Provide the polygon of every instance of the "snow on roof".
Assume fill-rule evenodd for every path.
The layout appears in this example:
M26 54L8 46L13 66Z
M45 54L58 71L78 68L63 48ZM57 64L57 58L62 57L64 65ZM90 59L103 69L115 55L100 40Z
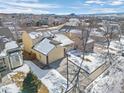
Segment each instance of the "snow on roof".
M24 65L12 71L15 72L21 72L28 73L30 70L29 66L26 64L22 64Z
M46 38L42 40L42 41L35 45L33 49L34 49L46 55L54 48L55 48L55 45L51 44L49 39Z
M81 30L76 29L72 29L68 32L79 34L83 33L81 31Z
M88 39L87 43L91 43L95 41L94 40L90 38L91 39Z
M0 56L4 57L5 55L6 57L6 51L10 49L17 48L18 46L16 42L17 41L11 41L6 43L5 42L5 47L1 53L0 52Z
M100 66L106 62L104 61L103 61L100 55L101 54L91 53L87 54L89 55L85 55L85 57L84 62L82 59L82 58L77 56L73 54L70 54L69 60L76 65L80 67L84 70L89 73L92 73L94 71ZM83 63L81 62L83 61ZM82 63L82 66L81 64Z
M65 25L74 26L78 26L80 22L80 20L75 18L72 18L68 20L70 21L65 23L67 24Z
M76 18L71 18L70 17L69 22L80 22L80 20Z
M63 90L64 92L67 86L67 82L66 79L55 70L50 70L46 75L46 76L42 78L42 82L48 87L49 91L49 93L62 93Z
M5 44L5 49L7 50L15 48L19 47L18 46L16 42L17 41L12 41Z
M66 79L55 70L54 69L50 70L44 70L40 69L40 68L30 61L25 61L26 64L30 67L32 71L42 82L49 90L49 93L62 93L62 89L65 91L67 83Z
M123 63L124 58L122 57L120 57L116 60L114 61L116 61L114 65L110 65L112 66L106 71L102 74L94 81L86 88L85 92L88 93L123 93L124 91L123 89L124 85L124 72L123 74L124 70L124 61Z
M120 51L121 51L122 47L122 45L120 45L124 42L115 41L111 41L110 44L109 48L111 53L112 51L114 53L115 52L116 53ZM107 47L107 45L104 46Z
M0 57L5 57L6 55L6 53L4 49L0 54Z
M53 37L55 35L50 31L45 31L47 32L43 32L43 37Z
M73 42L73 41L66 36L62 34L56 34L54 38L52 39L61 43L60 45L63 46L69 45L75 42Z
M91 31L90 35L95 36L93 35L98 36L99 36L103 37L103 33L101 32L99 32L94 30L92 31Z
M0 87L0 93L19 93L20 91L20 90L16 85L14 82L13 84L11 84Z
M105 28L103 27L98 27L103 31L105 31Z
M40 36L42 36L42 33L40 32L30 32L29 35L32 39L35 39L39 37Z

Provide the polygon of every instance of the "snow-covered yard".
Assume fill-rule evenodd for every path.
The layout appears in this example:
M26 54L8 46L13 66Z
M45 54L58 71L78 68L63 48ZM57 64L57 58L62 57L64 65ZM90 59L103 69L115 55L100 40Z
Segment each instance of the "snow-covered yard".
M0 89L0 93L20 93L20 89L17 87L15 83L11 83L13 84L6 85L1 87Z
M3 86L2 87L0 87L0 93L21 93L20 90L19 86L17 86L17 81L21 82L20 81L23 82L24 79L23 77L20 77L20 80L15 77L16 80L13 79L14 77L13 76L19 73L20 72L23 73L26 76L26 74L30 71L29 66L25 64L22 66L12 71L11 73L7 74L7 76L3 77L2 81L3 81ZM15 81L13 82L13 80ZM16 81L16 80L18 80ZM13 78L12 78L13 77Z

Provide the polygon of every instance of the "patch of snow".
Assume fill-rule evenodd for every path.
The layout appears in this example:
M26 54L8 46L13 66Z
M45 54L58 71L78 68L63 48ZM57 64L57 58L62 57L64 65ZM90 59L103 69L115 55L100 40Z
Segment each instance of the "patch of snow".
M22 73L27 74L30 70L29 66L26 64L22 65L24 66L19 67L11 72L12 73L7 74L7 79L8 77L11 81L11 76L15 75L16 74L18 73L16 72L24 72Z
M5 57L6 55L6 53L4 49L0 54L0 57Z
M24 65L12 71L15 72L21 72L28 73L30 70L29 66L26 64L24 64Z
M11 84L0 87L0 93L20 93L20 89L17 87L15 83Z

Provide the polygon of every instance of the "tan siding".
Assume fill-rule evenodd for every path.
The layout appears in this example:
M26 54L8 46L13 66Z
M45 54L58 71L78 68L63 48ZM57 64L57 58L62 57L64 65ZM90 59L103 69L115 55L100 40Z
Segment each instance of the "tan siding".
M32 52L36 54L36 58L41 62L44 64L46 64L46 56L39 52L32 49Z
M58 46L58 47L53 49L48 55L48 56L49 63L53 63L52 62L62 58L64 57L64 48L60 46Z
M30 37L27 32L23 32L22 37L23 44L24 46L24 50L28 52L31 52L31 49L33 45L32 39Z

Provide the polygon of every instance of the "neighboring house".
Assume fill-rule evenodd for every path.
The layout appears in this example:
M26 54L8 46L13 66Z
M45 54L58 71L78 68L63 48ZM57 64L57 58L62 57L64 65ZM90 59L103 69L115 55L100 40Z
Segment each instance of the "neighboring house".
M74 48L77 49L81 49L79 50L84 51L83 40L80 38L82 37L73 33L69 34L71 33L66 33L64 34L70 38L70 39L74 41ZM94 42L96 42L92 39L88 39L85 50L87 52L92 52L94 49ZM84 40L85 40L85 39L84 38Z
M74 41L73 41L65 35L63 34L55 34L54 38L52 39L61 43L60 46L62 46L67 50L75 49L74 48Z
M30 32L29 34L26 32L24 32L22 36L22 38L24 46L24 51L28 52L30 55L34 55L36 58L37 59L43 63L44 64L48 64L64 57L64 49L61 45L60 47L60 42L58 42L54 40L52 40L50 36L49 38L47 37L48 38L41 36L43 35L38 35L40 36L34 39L30 36ZM35 40L36 39L38 40Z
M18 46L15 41L11 41L7 43L6 42L4 50L0 53L0 74L3 75L4 75L10 71L23 65L23 61L22 52L20 48Z
M72 18L68 20L70 21L66 23L66 25L71 26L79 26L80 22L80 20L76 18Z

